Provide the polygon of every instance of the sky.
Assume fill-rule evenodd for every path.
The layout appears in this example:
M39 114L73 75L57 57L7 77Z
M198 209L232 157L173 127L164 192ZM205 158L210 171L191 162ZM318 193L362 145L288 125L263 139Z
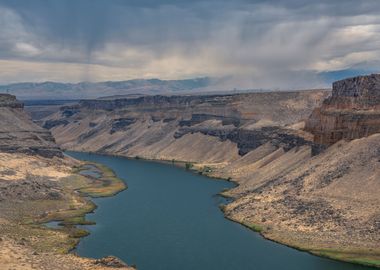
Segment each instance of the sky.
M317 1L303 0L272 1L254 0L176 0L0 0L0 84L27 81L35 82L50 81L70 82L89 81L123 80L141 78L181 79L206 76L230 78L230 87L286 89L314 88L326 85L326 81L339 76L376 72L380 71L380 0L321 0Z

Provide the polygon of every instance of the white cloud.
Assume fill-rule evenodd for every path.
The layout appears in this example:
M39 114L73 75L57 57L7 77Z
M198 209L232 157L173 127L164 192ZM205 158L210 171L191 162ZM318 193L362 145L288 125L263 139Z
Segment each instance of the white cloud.
M21 55L30 56L35 56L39 54L40 54L41 51L37 48L31 44L26 43L22 42L16 42L14 49L15 53L17 53Z

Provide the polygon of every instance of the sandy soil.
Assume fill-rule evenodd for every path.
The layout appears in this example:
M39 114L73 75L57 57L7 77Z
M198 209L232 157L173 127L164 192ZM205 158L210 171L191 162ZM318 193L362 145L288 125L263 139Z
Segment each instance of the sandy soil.
M0 268L3 270L50 270L54 269L67 270L108 270L113 268L100 265L96 260L79 257L73 254L68 254L64 255L60 254L44 253L39 253L32 250L26 246L9 239L2 239L0 242ZM118 267L117 269L131 270L134 268L126 267Z
M28 176L45 177L51 178L53 180L57 180L60 178L69 176L71 173L71 169L69 166L68 161L66 162L58 158L49 159L35 156L26 155L18 154L0 153L0 174L1 180L12 180L10 181L21 180L27 178Z
M76 216L91 210L93 206L89 201L74 193L73 190L87 185L88 183L83 176L74 175L72 167L80 163L69 158L62 159L56 158L50 159L23 154L12 154L0 153L0 270L24 270L39 269L43 270L60 269L64 270L111 269L102 261L78 257L67 253L78 241L81 232L74 229L64 230L58 230L49 229L34 222L40 219L58 218ZM129 267L123 267L117 269L134 269ZM94 187L100 186L98 182Z

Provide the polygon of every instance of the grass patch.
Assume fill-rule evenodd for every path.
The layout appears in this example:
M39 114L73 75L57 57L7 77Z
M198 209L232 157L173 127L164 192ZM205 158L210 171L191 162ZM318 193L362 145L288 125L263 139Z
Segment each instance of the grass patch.
M86 220L84 216L77 216L79 217L75 217L67 218L63 221L59 223L60 226L75 225L94 225L97 223L93 221L90 221Z
M0 212L6 216L10 223L0 224L0 231L3 236L12 238L21 243L30 247L35 251L39 253L48 253L65 254L74 249L79 242L79 238L87 236L89 232L78 227L75 225L91 225L96 223L86 220L85 215L96 210L96 205L87 197L100 197L111 196L127 188L122 180L116 177L115 173L110 169L100 164L90 163L84 163L79 166L74 167L72 171L73 174L63 179L58 183L62 192L62 197L55 199L29 200L21 202L1 202L0 207ZM57 228L49 228L43 224L57 220L61 226ZM80 174L84 171L93 171L95 174Z
M72 238L81 238L89 235L89 232L83 229L73 228L69 230L69 236Z
M38 223L45 223L51 221L60 221L65 222L65 221L69 222L75 220L75 219L79 220L87 214L92 212L96 209L96 205L88 199L78 197L80 198L73 198L70 207L67 209L59 210L47 213L47 214L42 217L38 218Z
M124 182L119 178L115 174L111 169L101 164L93 163L86 163L81 166L75 168L73 172L77 174L75 177L74 182L77 186L77 190L81 193L87 196L94 197L106 197L115 195L120 192L127 188ZM88 171L90 164L94 171L100 175L100 177L92 177L87 175L85 176L79 174L83 171ZM67 181L70 182L73 186L73 181Z
M357 258L349 261L355 263L360 264L364 264L364 265L380 267L380 260L364 258Z
M346 262L370 266L380 267L380 253L378 252L373 252L372 254L366 250L361 251L351 250L353 251L348 250L326 249L323 249L319 250L313 250L310 252L316 255Z
M254 231L256 232L260 232L259 233L264 231L264 228L261 226L257 224L249 224L248 227Z
M92 225L96 223L85 219L85 215L92 212L96 209L96 205L91 200L85 197L103 197L112 196L127 188L122 180L117 177L111 169L101 164L87 162L73 168L73 175L62 181L63 186L67 194L71 194L69 198L67 198L64 204L66 206L62 209L56 209L41 216L33 222L39 224L50 222L48 221L59 221L62 228L58 229L67 235L67 239L64 241L65 245L58 248L58 253L66 253L74 248L78 244L79 238L87 236L90 232L76 227L76 225ZM85 174L83 173L89 171L93 171L93 175ZM78 191L82 196L73 193L73 191Z

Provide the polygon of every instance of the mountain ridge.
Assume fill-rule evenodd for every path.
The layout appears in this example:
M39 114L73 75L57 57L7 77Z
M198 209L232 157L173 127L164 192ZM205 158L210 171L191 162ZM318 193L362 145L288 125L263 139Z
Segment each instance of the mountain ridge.
M200 77L191 79L175 80L145 79L136 79L120 81L85 82L71 83L66 83L49 81L34 83L36 82L26 82L4 85L0 85L0 92L9 93L15 95L20 99L67 99L90 98L95 98L103 96L107 96L129 94L143 94L166 93L171 93L189 91L196 89L202 89L211 86L215 80L209 77Z

